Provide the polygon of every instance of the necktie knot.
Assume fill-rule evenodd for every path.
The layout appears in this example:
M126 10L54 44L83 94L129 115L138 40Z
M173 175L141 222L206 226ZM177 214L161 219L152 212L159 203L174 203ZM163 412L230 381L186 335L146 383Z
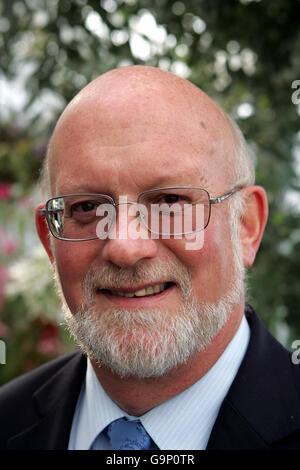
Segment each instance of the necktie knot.
M107 428L107 435L110 440L111 446L113 450L148 450L152 447L153 443L151 438L140 421L130 421L125 418L119 418L111 423Z

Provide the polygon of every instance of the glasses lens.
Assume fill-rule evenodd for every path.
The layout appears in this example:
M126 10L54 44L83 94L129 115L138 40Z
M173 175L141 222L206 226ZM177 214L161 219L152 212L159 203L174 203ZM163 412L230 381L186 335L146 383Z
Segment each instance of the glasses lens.
M99 238L97 234L109 231L111 225L114 206L112 205L111 201L104 196L92 195L74 195L70 196L58 197L49 200L46 207L48 221L53 235L59 238L74 240L86 240Z
M210 216L210 208L209 195L207 191L199 188L167 188L165 189L152 190L142 193L140 196L138 202L141 207L140 212L146 226L153 233L164 235L180 235L194 233L199 231L206 227Z

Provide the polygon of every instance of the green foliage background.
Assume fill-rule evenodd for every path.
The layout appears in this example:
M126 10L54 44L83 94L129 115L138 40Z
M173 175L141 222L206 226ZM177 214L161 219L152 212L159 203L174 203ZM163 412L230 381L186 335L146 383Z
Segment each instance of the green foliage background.
M186 77L204 90L238 121L257 160L257 183L266 187L270 205L270 215L264 239L253 269L249 273L249 300L278 339L289 347L294 339L300 338L300 229L299 225L300 117L299 105L292 103L293 82L300 79L300 0L222 0L153 1L147 0L24 0L0 1L0 215L1 219L0 246L3 296L0 317L0 334L7 346L7 365L0 365L0 381L5 382L14 376L72 348L64 333L55 326L60 321L59 304L55 296L48 263L37 247L38 242L33 229L33 207L41 198L36 183L48 140L57 118L68 101L90 80L112 68L127 64L147 64L167 69Z

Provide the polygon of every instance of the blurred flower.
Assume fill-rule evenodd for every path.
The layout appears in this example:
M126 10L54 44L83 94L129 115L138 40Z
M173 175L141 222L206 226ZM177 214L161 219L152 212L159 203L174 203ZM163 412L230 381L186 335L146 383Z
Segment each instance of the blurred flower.
M44 331L42 333L37 345L37 350L40 354L44 355L48 355L55 354L59 353L61 349L61 344L60 344L58 327L53 324L48 324L44 327Z
M5 294L4 293L4 288L5 284L7 281L9 276L8 275L8 271L4 266L0 266L0 311L1 311L3 306Z
M43 317L54 322L61 322L61 312L60 303L56 293L53 279L53 275L49 261L42 246L32 247L30 256L20 258L9 266L9 281L6 287L6 295L10 298L21 298L31 318L39 318L42 312Z
M15 240L11 239L5 229L1 229L0 232L0 252L4 254L9 255L13 254L17 249L18 248L18 244Z
M3 249L5 254L12 254L17 250L18 246L18 244L13 240L9 240L4 244Z
M0 183L0 200L4 200L8 199L11 195L12 192L11 185L7 183Z
M30 208L32 204L32 199L27 196L23 196L25 197L21 197L17 202L17 204L20 208L25 209Z
M4 323L0 322L0 338L5 338L9 335L10 331L10 327Z

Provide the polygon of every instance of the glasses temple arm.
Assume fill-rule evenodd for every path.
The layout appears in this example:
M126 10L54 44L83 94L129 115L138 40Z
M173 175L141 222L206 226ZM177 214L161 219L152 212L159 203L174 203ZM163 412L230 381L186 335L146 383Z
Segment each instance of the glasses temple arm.
M225 194L214 198L210 198L210 203L212 204L216 204L221 202L226 199L233 194L238 191L244 188L242 187L244 186L237 186L230 191L226 193Z

